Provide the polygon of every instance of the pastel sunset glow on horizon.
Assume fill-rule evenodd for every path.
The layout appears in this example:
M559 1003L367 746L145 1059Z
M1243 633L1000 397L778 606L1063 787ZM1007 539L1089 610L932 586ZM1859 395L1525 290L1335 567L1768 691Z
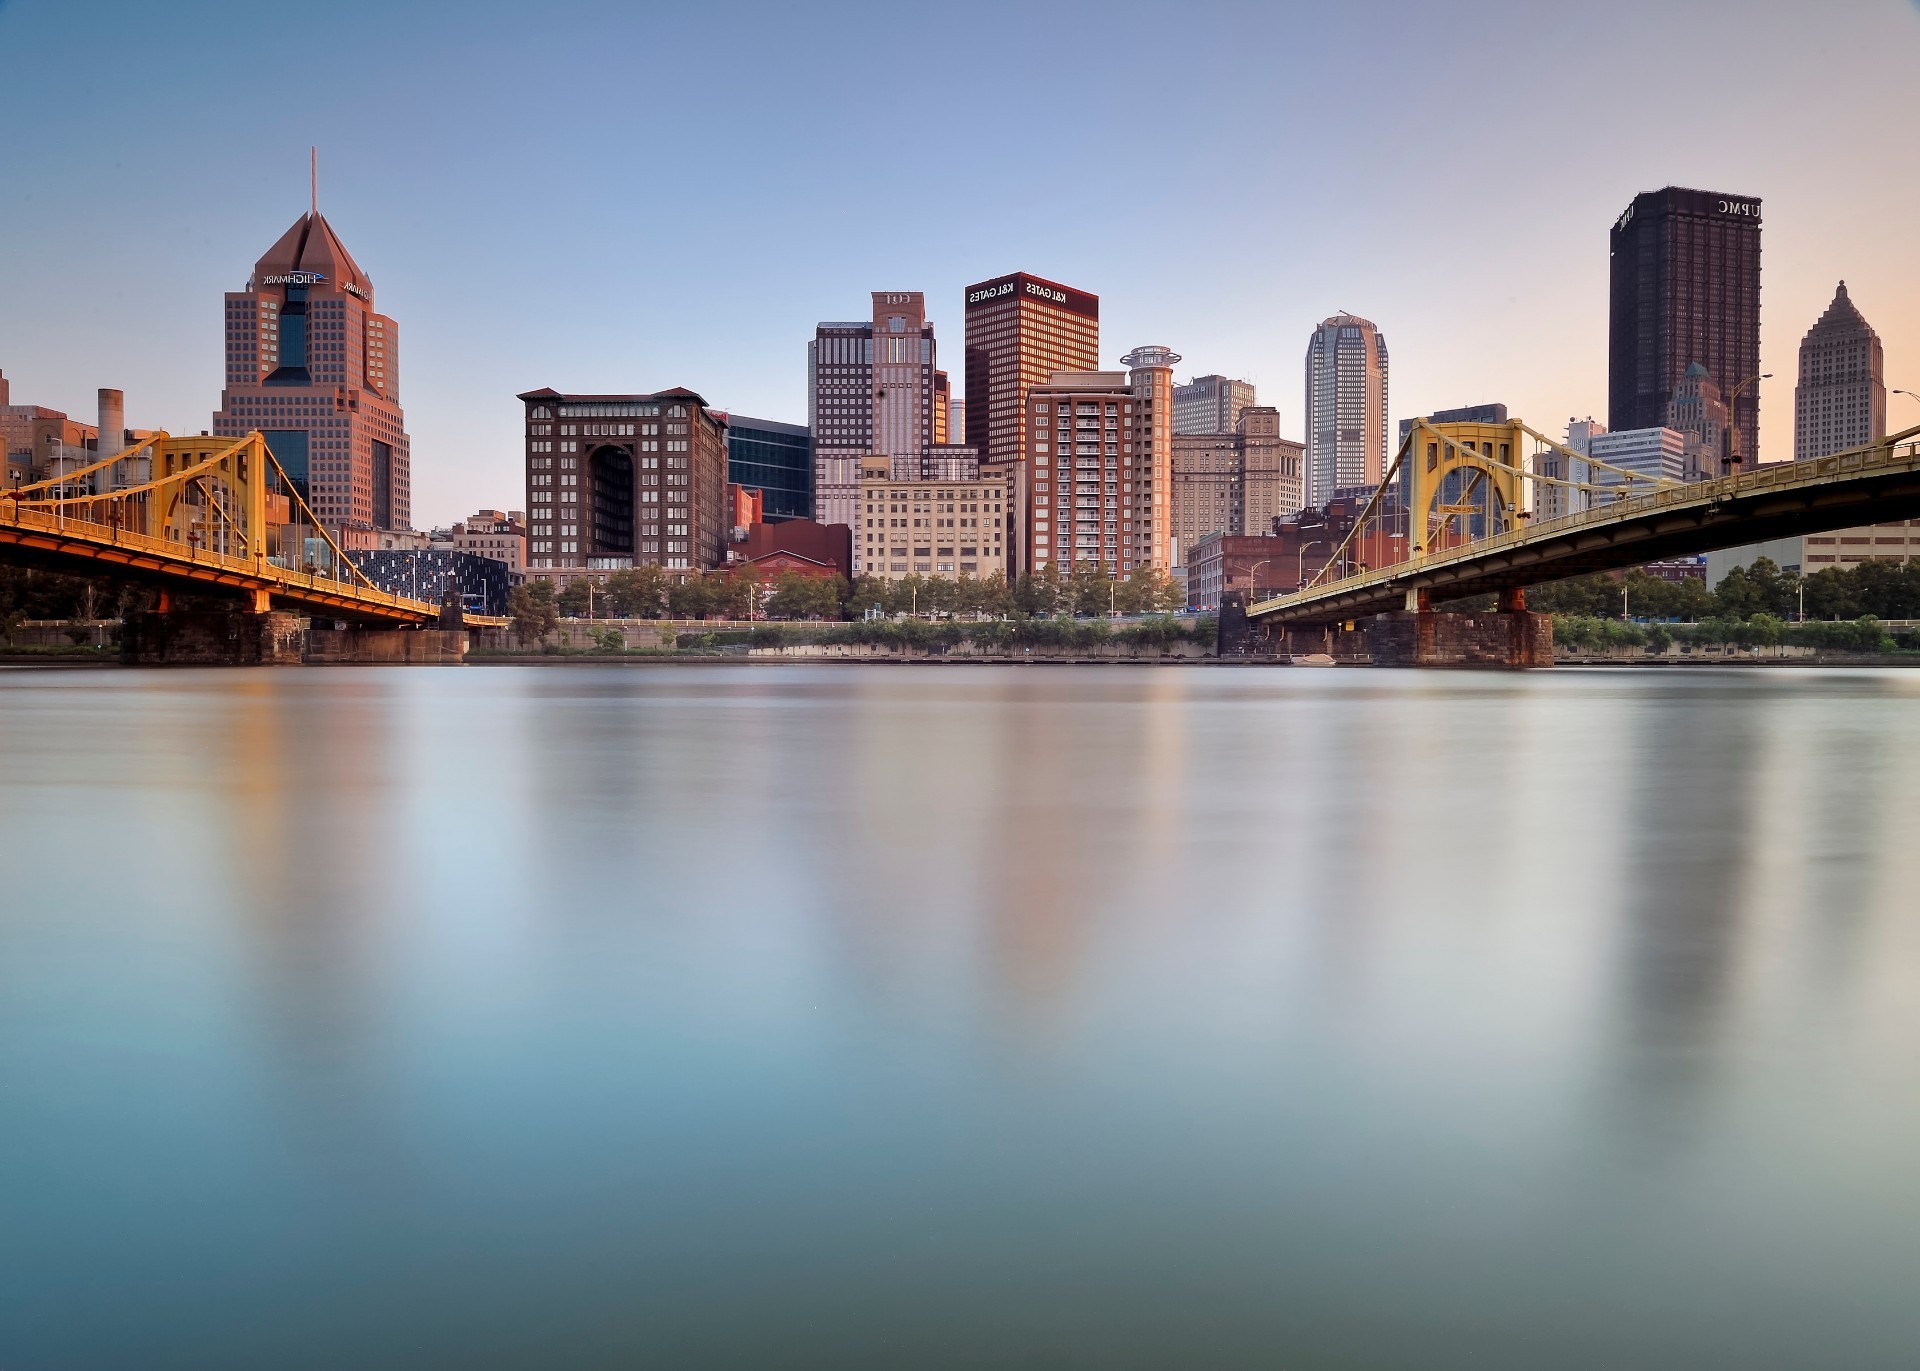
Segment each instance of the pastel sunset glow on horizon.
M275 9L219 0L164 5L0 0L0 47L11 55L0 163L14 192L0 235L0 362L15 400L90 414L97 386L124 388L130 425L207 429L222 383L221 300L308 205L308 146L319 145L319 202L402 334L400 397L412 436L413 520L422 527L522 501L518 391L695 389L722 409L806 423L805 348L818 320L857 317L873 289L925 290L944 365L960 383L965 284L1020 269L1099 294L1104 361L1151 342L1183 354L1181 373L1246 376L1300 438L1303 355L1313 326L1342 309L1376 321L1392 351L1391 418L1491 401L1549 433L1607 408L1607 230L1636 193L1670 184L1729 192L1763 204L1761 460L1790 457L1795 350L1842 280L1885 344L1887 385L1920 391L1920 146L1913 137L1920 6L1901 0L1803 6L1706 3L1540 6L1526 3L877 5L370 4ZM1920 424L1920 401L1892 396L1890 427Z

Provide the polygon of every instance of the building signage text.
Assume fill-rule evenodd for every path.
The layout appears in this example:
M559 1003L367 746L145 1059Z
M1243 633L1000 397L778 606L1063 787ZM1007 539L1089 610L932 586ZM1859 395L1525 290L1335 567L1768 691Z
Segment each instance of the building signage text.
M1724 214L1746 217L1757 217L1759 213L1759 205L1755 202L1747 202L1721 199L1718 203L1718 210Z
M262 278L262 285L281 285L302 286L324 284L327 279L323 273L308 271L296 271L282 274L271 274Z

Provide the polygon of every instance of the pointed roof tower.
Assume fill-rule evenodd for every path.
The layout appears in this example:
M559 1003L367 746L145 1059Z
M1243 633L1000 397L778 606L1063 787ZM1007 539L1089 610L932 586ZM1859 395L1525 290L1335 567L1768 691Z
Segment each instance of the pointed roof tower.
M309 211L298 219L255 265L252 287L273 283L272 278L299 273L316 275L333 289L348 290L371 303L373 290L371 281L354 261L327 220L316 211Z
M1838 284L1835 296L1824 313L1809 331L1807 338L1812 339L1820 335L1843 333L1877 336L1850 298L1845 282L1841 280Z

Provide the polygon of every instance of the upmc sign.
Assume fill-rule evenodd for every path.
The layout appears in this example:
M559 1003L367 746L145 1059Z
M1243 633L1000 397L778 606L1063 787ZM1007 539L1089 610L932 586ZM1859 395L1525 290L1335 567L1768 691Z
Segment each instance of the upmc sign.
M1721 199L1717 202L1719 213L1726 215L1751 218L1759 217L1761 206L1756 202Z
M1098 319L1098 296L1078 291L1020 273L981 283L969 288L965 297L967 308L974 308L999 302L1009 297L1018 296L1062 307L1091 318Z

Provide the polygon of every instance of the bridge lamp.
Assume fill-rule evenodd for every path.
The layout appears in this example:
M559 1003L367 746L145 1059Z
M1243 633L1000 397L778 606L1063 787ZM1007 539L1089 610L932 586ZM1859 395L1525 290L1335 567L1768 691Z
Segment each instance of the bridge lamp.
M1738 446L1738 427L1735 419L1737 399L1741 391L1763 379L1772 379L1772 373L1763 373L1751 376L1737 384L1729 394L1727 404L1729 417L1727 426L1728 444L1727 475L1737 475L1737 469L1742 460Z
M1249 570L1250 595L1257 597L1259 592L1258 587L1257 573L1260 568L1269 564L1271 559L1260 559Z
M1895 388L1890 391L1890 394L1904 395L1917 401L1920 401L1920 394L1908 389Z

